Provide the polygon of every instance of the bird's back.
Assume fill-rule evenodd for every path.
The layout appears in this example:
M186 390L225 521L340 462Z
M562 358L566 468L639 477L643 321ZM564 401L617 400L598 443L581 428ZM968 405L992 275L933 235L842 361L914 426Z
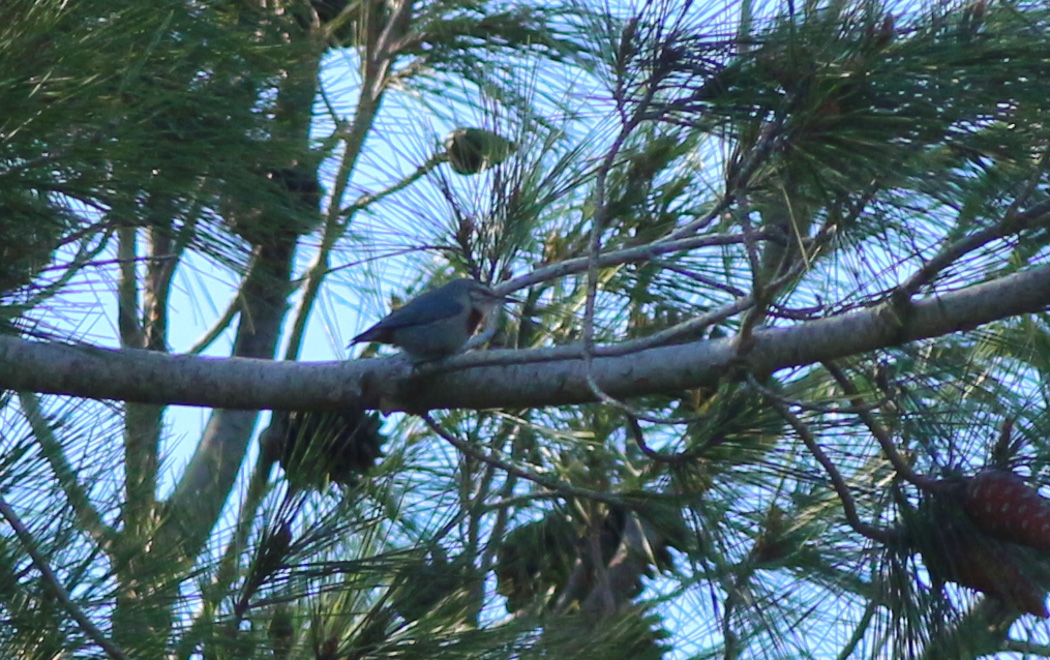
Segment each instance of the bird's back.
M424 293L392 312L386 317L354 338L350 343L354 344L367 341L373 341L383 343L396 343L394 333L403 332L417 326L431 326L444 320L456 317L464 313L466 305L469 301L468 289L476 285L473 281L465 278L456 280L434 290Z

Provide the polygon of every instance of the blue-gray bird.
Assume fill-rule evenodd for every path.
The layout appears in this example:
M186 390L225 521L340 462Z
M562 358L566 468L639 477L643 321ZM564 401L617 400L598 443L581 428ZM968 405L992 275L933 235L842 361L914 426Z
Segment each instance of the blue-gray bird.
M399 347L415 362L435 360L454 354L463 348L482 320L491 314L504 298L474 279L462 278L420 295L394 311L370 328L353 338L351 345L363 342L375 342L389 344Z

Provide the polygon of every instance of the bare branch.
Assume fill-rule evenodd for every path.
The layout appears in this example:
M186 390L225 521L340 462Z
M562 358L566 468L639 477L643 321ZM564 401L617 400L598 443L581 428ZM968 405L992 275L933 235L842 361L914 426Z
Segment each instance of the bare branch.
M851 492L848 485L835 465L823 450L806 425L777 398L766 398L774 408L794 429L810 452L825 470L840 500L848 523L858 533L879 543L889 543L896 537L890 530L877 527L864 522L860 518Z
M648 458L662 463L673 464L681 464L692 460L706 448L702 446L692 451L681 452L673 455L665 455L649 447L646 441L642 430L637 418L629 414L626 417L628 424L628 429L636 444L639 448Z
M242 309L240 292L237 292L233 297L227 307L219 318L205 334L198 339L186 352L189 354L199 354L206 350L209 346L225 332L236 315Z
M831 361L824 361L823 365L836 381L846 394L850 396L855 412L870 430L898 475L921 488L927 489L934 488L937 480L927 476L916 473L898 451L888 431L878 421L871 412L870 408L866 406L858 391L846 374Z
M0 334L0 387L93 398L248 409L336 410L361 401L376 409L383 397L397 409L399 384L412 381L411 398L399 405L415 409L524 407L573 404L595 400L583 374L578 345L548 349L479 351L449 358L427 373L414 373L405 360L397 359L296 363L238 358L226 359L165 355L149 351L105 349L25 340ZM746 360L753 373L771 373L780 369L820 362L973 328L1012 316L1040 312L1050 304L1050 267L1046 265L913 303L909 317L902 322L888 303L790 327L757 329ZM605 357L599 347L594 364L594 376L605 392L620 398L713 385L740 362L732 337L653 348L621 357Z
M1023 212L1011 212L999 223L961 239L947 246L939 253L927 262L897 289L903 296L910 297L914 295L924 286L934 280L939 273L963 256L992 242L1017 233L1022 230L1045 225L1050 221L1050 201L1045 201Z
M599 254L596 259L597 268L605 268L625 264L647 262L660 255L684 252L704 247L713 247L740 244L744 242L744 237L737 234L718 234L714 235L690 236L673 240L659 241ZM564 260L548 266L537 268L528 274L503 283L494 288L498 293L507 294L533 285L587 271L589 264L589 258L585 256ZM756 231L755 239L769 239L771 235Z

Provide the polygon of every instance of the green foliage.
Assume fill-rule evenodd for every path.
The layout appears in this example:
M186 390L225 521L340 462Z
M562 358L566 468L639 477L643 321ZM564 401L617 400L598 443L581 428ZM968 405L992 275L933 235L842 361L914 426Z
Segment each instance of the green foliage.
M996 464L1044 483L1050 474L1050 336L1045 312L862 354L768 373L754 373L749 360L786 326L828 327L843 313L885 304L878 322L909 330L909 301L1003 279L1048 262L1047 172L1050 12L1038 2L643 3L618 17L611 7L444 0L409 3L368 0L271 3L192 0L134 3L9 0L0 4L0 300L4 333L39 326L71 340L94 327L114 328L100 343L155 351L184 350L179 324L193 315L215 322L192 352L294 360L327 338L341 351L350 327L411 289L467 273L495 283L532 277L489 345L528 350L593 342L601 360L648 358L634 342L735 350L715 385L574 406L432 413L447 438L428 432L416 418L349 410L275 413L258 452L250 451L255 411L213 410L189 463L173 457L169 412L158 406L88 404L21 393L0 398L0 502L19 515L0 527L0 657L94 656L111 639L131 657L324 659L363 658L619 658L976 657L1006 650L1041 654L1038 600L1012 599L962 574L959 559L1004 552L1033 582L1044 578L1041 552L989 545L964 553L975 531L929 484ZM227 313L208 309L218 289L197 284L201 271L230 289ZM385 384L364 380L366 405L385 407ZM363 318L335 321L347 307Z
M63 234L73 222L66 211L51 204L45 199L18 189L6 191L8 196L0 202L0 296L11 293L20 287L30 284L50 262Z

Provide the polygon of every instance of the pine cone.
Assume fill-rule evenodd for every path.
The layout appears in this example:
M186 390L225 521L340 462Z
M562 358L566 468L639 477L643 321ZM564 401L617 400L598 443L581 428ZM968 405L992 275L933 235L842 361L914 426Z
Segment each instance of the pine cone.
M381 422L376 414L359 409L349 408L340 412L293 411L285 414L272 425L276 427L273 434L274 452L289 480L303 486L324 487L329 481L349 486L357 484L360 476L366 474L383 454L381 448L386 438L379 432Z
M1000 470L986 470L967 480L962 495L962 505L967 515L982 532L995 538L1040 550L1050 552L1050 501L1040 496L1037 490L1029 486L1016 473Z
M973 519L970 512L976 499L971 493L977 492L986 498L985 489L973 489L975 479L986 485L986 479L1000 479L1001 473L990 478L983 473L977 477L941 483L946 487L926 494L916 511L906 517L906 538L910 546L921 553L924 563L935 583L949 581L978 591L1014 609L1045 618L1050 618L1045 602L1050 582L1050 568L1039 550L986 532L983 525ZM992 487L992 494L1003 492ZM983 512L987 511L983 506L978 508Z
M1008 545L978 536L960 534L954 536L951 543L945 543L940 548L942 556L937 559L941 573L939 577L976 590L995 598L1016 609L1044 618L1050 618L1045 602L1046 593L1023 568L1028 560Z
M491 131L480 128L458 128L450 133L445 139L444 145L448 161L455 172L464 175L476 174L502 162L516 149L516 145L511 141Z

